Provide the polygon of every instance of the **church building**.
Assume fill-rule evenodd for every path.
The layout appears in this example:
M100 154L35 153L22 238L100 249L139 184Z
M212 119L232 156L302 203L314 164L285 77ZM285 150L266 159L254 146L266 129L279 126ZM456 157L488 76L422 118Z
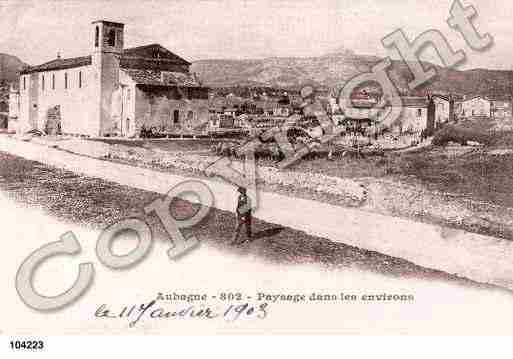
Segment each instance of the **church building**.
M202 86L196 77L189 71L190 63L158 44L154 44L124 49L124 24L100 20L92 23L90 37L91 55L73 58L59 58L37 66L27 67L20 72L17 103L19 107L16 127L18 132L24 133L34 129L44 132L91 136L123 136L128 137L139 136L142 131L152 129L163 133L192 134L200 132L208 123L208 88Z

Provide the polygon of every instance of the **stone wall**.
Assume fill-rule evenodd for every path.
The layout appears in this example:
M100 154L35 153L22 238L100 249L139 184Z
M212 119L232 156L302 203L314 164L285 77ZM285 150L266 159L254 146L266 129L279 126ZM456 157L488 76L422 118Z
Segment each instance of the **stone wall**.
M143 126L147 127L155 127L172 133L183 134L190 134L201 133L202 124L209 123L208 98L196 98L188 99L180 94L176 89L165 88L159 89L144 89L136 87L135 109L134 114L136 125L135 131L139 131Z

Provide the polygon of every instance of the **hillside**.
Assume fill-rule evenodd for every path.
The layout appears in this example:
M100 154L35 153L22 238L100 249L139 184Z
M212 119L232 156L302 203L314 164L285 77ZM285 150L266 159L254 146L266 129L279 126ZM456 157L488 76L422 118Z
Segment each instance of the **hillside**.
M297 89L306 83L322 85L331 88L341 87L347 80L371 66L380 60L377 56L358 55L350 51L346 50L318 57L296 58L270 58L254 60L202 60L193 63L192 69L206 85L214 87L245 86L264 86ZM500 96L512 93L513 71L507 71L480 69L461 71L434 66L438 69L438 76L413 94L422 94L427 91L464 94L470 95L477 94ZM401 61L393 61L389 74L391 78L401 91L407 92L408 82L413 78L406 64ZM425 63L429 66L435 65Z
M306 57L272 58L248 60L204 60L193 62L192 71L196 72L205 85L213 87L248 86L264 86L278 88L298 89L305 84L315 84L330 88L340 88L348 79L366 70L381 59L375 56L356 54L349 50L342 49L319 57ZM417 90L412 94L423 94L427 91L473 95L477 94L493 96L511 95L513 91L513 71L507 71L483 69L460 71L436 66L439 75L423 88ZM0 53L0 84L3 89L7 84L16 80L18 70L27 65L15 56ZM391 78L401 91L408 92L407 84L412 79L412 75L403 61L394 61L389 73ZM429 66L435 65L425 63Z
M17 80L17 74L26 64L19 59L15 56L9 55L4 53L0 53L0 82L7 82L9 83Z

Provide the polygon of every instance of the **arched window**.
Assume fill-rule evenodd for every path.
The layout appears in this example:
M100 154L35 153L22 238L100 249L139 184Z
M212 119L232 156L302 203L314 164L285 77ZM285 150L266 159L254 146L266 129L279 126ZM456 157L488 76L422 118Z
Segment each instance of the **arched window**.
M45 88L45 77L46 76L42 75L41 84L42 82L42 89L44 92Z
M55 89L55 74L52 74L52 89Z
M188 111L187 115L187 119L188 121L192 121L194 119L194 115L193 111L189 110L191 111Z
M95 47L98 47L99 45L99 28L100 27L96 26L95 31Z
M113 47L115 46L116 38L116 33L114 29L111 29L108 34L108 44L109 46Z
M81 88L82 86L82 73L83 72L79 71L78 82L78 87Z
M67 89L68 87L68 74L66 73L64 73L64 88Z

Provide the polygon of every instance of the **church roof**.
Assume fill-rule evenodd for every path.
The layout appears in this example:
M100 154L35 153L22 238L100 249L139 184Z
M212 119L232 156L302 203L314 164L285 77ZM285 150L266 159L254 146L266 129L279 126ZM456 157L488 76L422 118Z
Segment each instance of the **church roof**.
M164 86L198 87L201 86L200 84L192 74L188 73L165 71L138 69L121 69L137 84L147 85Z
M156 60L169 61L177 64L190 65L191 63L187 61L170 51L165 48L159 44L152 44L148 45L142 46L132 48L124 49L122 58L143 58L147 59Z
M121 67L130 67L135 61L138 67L142 67L158 68L160 64L187 65L191 64L187 61L158 44L151 44L132 48L124 49L121 58ZM92 59L90 55L81 57L69 58L64 59L60 58L35 66L29 66L21 70L20 74L26 74L36 72L51 71L91 65Z
M37 66L30 66L25 68L21 70L21 74L25 74L35 72L40 72L54 70L71 68L89 65L91 64L91 56L83 56L85 57L67 58L65 59L59 58Z

